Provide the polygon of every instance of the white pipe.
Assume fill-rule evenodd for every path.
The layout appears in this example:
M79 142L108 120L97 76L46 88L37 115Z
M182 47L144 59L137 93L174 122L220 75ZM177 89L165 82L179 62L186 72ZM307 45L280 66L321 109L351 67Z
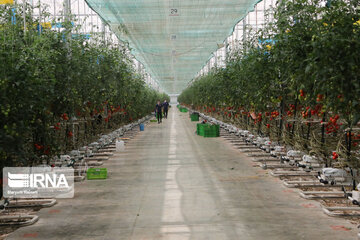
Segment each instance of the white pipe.
M15 199L11 199L9 204L7 207L8 208L28 207L50 207L55 205L57 201L54 199ZM27 204L29 203L34 203L32 204Z
M24 36L26 33L26 0L23 0L23 16L24 30Z
M0 216L0 226L15 225L20 225L22 226L31 225L38 221L39 217L35 215L29 215L25 214L27 215L18 215L4 216ZM24 222L14 222L10 220L20 220L23 219L30 219ZM6 221L9 220L9 222L1 222L4 220Z

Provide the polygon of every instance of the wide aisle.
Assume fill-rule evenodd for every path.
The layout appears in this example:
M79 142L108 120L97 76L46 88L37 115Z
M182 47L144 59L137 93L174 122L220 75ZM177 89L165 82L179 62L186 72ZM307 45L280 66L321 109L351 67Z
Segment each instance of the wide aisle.
M301 200L297 193L283 187L279 181L258 168L253 168L251 160L220 138L203 138L195 135L195 123L190 122L187 113L180 113L173 107L168 120L164 120L163 124L152 123L127 144L125 152L114 155L105 165L109 171L109 180L86 181L76 185L76 194L74 199L60 200L58 204L51 208L41 210L38 214L40 218L39 222L32 226L20 228L7 239L82 239L86 240L97 239L115 240L120 239L143 240L171 239L216 240L263 240L328 239L347 240L356 238L356 228L344 220L324 216L317 202Z

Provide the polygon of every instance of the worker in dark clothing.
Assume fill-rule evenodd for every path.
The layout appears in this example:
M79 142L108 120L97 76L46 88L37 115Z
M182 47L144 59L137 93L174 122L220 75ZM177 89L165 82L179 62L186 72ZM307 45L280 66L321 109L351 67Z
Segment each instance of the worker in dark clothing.
M160 101L158 100L155 108L155 112L157 117L158 123L159 125L162 121L162 105Z
M167 120L168 110L169 104L166 99L165 101L164 99L164 103L162 104L163 106L164 112L164 116Z

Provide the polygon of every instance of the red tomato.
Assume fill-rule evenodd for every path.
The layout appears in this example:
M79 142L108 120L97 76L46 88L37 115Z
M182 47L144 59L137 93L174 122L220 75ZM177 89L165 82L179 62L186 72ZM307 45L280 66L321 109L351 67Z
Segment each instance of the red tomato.
M72 131L69 131L67 134L68 137L72 137L73 135Z

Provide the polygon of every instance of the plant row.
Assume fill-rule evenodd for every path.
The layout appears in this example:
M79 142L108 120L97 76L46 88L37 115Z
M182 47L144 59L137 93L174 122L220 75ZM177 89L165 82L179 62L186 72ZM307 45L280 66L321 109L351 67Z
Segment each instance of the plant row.
M263 135L271 136L272 140L288 144L316 155L329 166L334 164L359 166L359 147L360 133L359 129L360 109L360 9L357 1L343 1L335 0L326 2L295 0L293 1L281 1L274 11L274 21L255 34L228 58L225 68L212 70L209 74L197 78L179 97L179 102L215 116L237 124L246 129L252 129Z
M7 166L33 165L51 157L87 143L101 134L108 132L124 124L141 118L153 111L157 100L170 99L167 95L159 93L147 86L142 77L136 73L128 56L125 49L117 45L109 44L99 41L89 41L85 39L71 37L77 29L71 25L71 20L61 22L64 28L56 31L43 27L36 18L32 17L32 8L27 6L25 16L26 27L24 30L23 7L14 5L0 5L0 159L2 167ZM47 12L43 12L41 16L46 16Z

